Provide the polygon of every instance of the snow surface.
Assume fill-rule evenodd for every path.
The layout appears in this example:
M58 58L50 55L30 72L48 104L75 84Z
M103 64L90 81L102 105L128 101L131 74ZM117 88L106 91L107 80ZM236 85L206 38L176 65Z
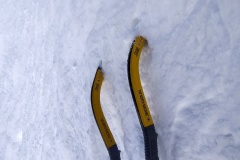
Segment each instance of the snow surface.
M176 1L166 0L125 0L121 1L111 0L54 0L50 1L38 0L31 1L23 0L2 0L0 7L0 160L107 160L109 157L99 132L91 110L90 95L91 87L97 66L101 60L105 75L105 79L102 87L101 102L106 117L121 153L122 160L144 160L144 144L142 132L129 89L127 75L127 61L129 49L135 36L142 35L147 38L148 44L141 56L141 77L143 86L154 121L158 137L159 156L161 160L240 160L240 154L240 48L240 0L180 0Z

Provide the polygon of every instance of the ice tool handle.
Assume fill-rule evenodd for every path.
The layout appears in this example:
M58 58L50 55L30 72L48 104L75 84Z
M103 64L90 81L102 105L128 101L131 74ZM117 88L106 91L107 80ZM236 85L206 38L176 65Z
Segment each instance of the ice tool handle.
M143 90L140 79L139 68L139 62L141 53L143 48L147 41L141 36L137 36L133 43L132 44L129 54L128 63L128 76L131 93L139 119L143 132L144 136L145 152L145 156L146 160L159 160L158 156L157 137L157 133L156 133L153 121Z

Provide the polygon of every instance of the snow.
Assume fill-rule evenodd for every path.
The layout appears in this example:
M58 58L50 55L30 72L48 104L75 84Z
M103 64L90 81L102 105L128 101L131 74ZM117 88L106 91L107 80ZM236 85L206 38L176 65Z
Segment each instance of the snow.
M142 84L153 118L158 136L158 142L159 156L161 160L240 160L240 101L239 97L240 91L240 15L240 0L195 0L189 1L185 0L173 1L164 0L138 1L131 0L119 1L109 1L97 0L41 1L9 0L1 2L0 13L0 160L81 160L110 159L98 129L91 109L90 96L91 86L97 67L101 60L105 78L102 88L101 99L103 110L121 153L121 158L125 160L144 160L144 143L141 129L130 92L127 76L127 60L130 47L135 36L142 35L148 40L148 46L144 50L141 57L140 67Z

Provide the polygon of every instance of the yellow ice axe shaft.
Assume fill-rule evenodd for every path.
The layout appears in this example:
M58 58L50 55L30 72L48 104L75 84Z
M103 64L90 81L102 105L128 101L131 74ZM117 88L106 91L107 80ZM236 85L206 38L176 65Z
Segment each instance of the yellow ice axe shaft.
M119 151L114 138L111 131L105 118L101 107L100 98L100 94L102 83L104 79L104 76L102 71L100 67L99 66L96 72L92 87L91 96L92 109L93 111L96 122L102 137L105 144L109 153L110 157L111 160L120 160L120 151Z
M139 62L141 53L144 46L147 41L142 36L138 36L134 41L131 48L129 53L128 64L128 75L129 83L132 95L136 110L138 114L139 120L140 121L144 136L145 150L145 156L146 160L158 160L157 137L152 117L151 116L145 96L143 90L140 79L139 68Z

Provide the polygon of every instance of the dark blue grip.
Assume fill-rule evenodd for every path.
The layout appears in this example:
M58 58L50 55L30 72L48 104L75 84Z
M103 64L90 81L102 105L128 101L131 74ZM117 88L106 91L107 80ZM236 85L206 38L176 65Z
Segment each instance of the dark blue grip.
M109 149L108 147L108 151L110 156L110 160L120 160L120 150L119 152L118 148L116 144L111 147Z
M156 133L154 125L149 125L151 126L145 127L142 126L144 136L145 150L145 159L148 160L159 160L158 154L157 137L157 133Z

